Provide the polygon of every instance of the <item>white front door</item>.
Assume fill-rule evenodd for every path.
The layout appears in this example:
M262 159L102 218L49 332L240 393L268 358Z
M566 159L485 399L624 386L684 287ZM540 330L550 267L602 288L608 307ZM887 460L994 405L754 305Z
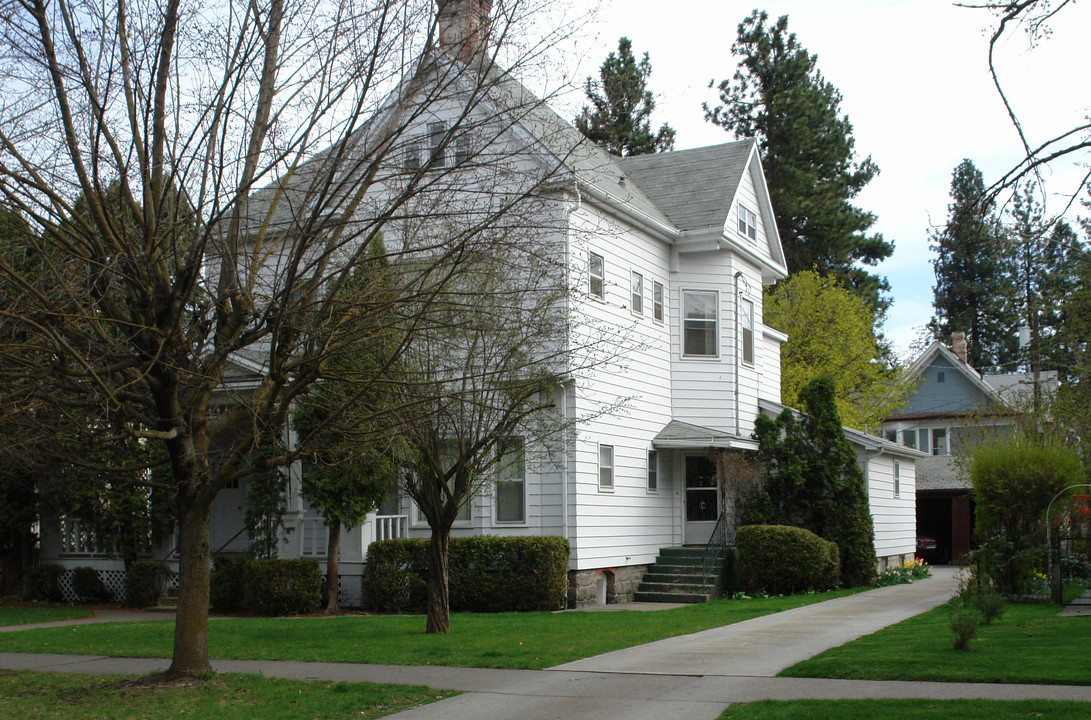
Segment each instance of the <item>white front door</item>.
M703 545L707 544L714 530L720 512L719 501L719 491L717 485L714 461L706 455L688 455L684 457L686 490L685 503L684 545Z

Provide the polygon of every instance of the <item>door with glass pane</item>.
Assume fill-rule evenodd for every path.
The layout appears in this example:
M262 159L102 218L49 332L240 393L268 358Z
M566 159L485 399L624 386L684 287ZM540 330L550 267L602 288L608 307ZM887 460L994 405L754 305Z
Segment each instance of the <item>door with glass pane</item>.
M713 532L720 512L719 501L719 491L717 486L714 462L706 455L688 455L684 457L686 490L685 505L684 542L688 545L706 545Z

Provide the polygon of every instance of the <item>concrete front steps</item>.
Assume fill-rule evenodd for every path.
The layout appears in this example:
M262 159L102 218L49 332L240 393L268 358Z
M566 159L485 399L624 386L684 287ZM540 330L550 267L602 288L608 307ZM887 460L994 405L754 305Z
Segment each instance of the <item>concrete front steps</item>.
M705 552L705 547L673 547L661 549L655 563L647 570L633 598L637 602L702 603L719 596L723 586L725 557L722 551L717 557L707 582L703 582L702 569Z
M177 608L178 588L170 588L159 598L156 605L146 609L149 611L156 612L171 613L176 612Z

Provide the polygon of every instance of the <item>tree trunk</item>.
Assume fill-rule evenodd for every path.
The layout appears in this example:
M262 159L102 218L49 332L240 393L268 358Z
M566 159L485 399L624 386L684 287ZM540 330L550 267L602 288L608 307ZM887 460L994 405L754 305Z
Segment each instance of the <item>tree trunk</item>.
M336 613L339 609L338 599L339 569L338 559L340 540L341 523L339 519L327 517L327 523L329 534L327 549L327 569L324 594L324 608L325 612Z
M432 528L429 549L429 561L427 577L427 615L426 634L445 634L450 632L449 585L448 581L450 528Z
M180 583L177 607L173 659L167 673L171 676L194 676L210 672L207 644L210 580L210 502L191 501L185 503L179 495L179 533Z

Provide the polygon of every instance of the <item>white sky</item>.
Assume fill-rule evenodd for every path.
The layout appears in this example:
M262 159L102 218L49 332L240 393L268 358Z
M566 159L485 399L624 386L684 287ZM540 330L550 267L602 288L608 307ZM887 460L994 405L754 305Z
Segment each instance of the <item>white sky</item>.
M987 73L987 33L993 18L986 11L962 8L939 0L799 0L764 4L772 19L785 13L802 46L818 56L818 68L843 95L841 109L852 121L858 154L872 156L882 172L858 197L857 204L879 216L874 229L896 244L895 254L877 269L890 279L894 303L884 331L902 353L931 314L933 276L927 239L930 226L945 223L951 172L965 156L973 160L989 184L1020 158L1018 140ZM729 53L739 23L755 5L727 0L603 0L598 22L587 27L576 54L583 58L578 68L568 70L578 79L597 74L599 66L622 35L629 37L638 56L648 51L653 68L649 86L658 100L652 126L667 122L677 130L677 150L731 141L727 132L704 121L700 103L717 99L707 84L733 76L737 62ZM1005 87L1031 139L1043 140L1080 122L1087 113L1085 36L1091 27L1091 2L1064 9L1053 35L1031 53L1025 35L1017 31L1003 45L1001 57ZM1048 193L1070 192L1079 173L1064 161L1046 176ZM578 92L557 110L570 115L583 104ZM1055 198L1046 210L1060 211L1062 203Z

